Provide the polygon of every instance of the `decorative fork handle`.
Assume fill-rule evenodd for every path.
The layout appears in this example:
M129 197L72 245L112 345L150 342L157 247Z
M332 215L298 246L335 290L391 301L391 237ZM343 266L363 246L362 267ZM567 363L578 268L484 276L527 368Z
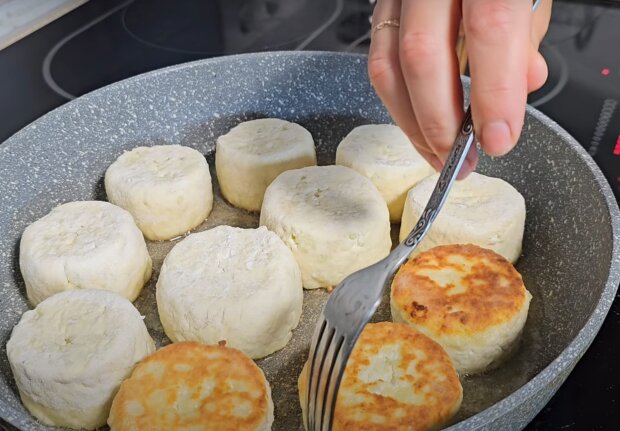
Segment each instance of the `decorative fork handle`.
M404 241L399 245L397 254L399 263L403 263L428 232L434 220L442 207L455 180L470 148L474 141L475 137L473 124L470 107L468 107L458 135L456 139L429 200L416 225Z

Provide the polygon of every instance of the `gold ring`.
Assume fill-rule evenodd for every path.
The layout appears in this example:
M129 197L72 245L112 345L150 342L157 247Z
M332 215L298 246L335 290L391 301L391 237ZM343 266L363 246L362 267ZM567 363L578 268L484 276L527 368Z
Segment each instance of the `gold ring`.
M376 25L374 26L372 30L372 34L373 34L379 30L380 30L387 27L398 28L400 27L400 23L399 19L388 19L380 22Z

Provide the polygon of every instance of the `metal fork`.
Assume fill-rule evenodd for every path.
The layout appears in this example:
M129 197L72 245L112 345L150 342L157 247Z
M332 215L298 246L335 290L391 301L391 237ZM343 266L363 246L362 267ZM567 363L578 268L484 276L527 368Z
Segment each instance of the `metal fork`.
M470 109L468 108L458 135L430 198L420 218L408 237L385 258L373 265L349 275L338 285L329 298L318 321L311 343L309 357L306 418L309 431L329 431L332 427L337 394L347 361L360 334L378 307L386 287L397 269L402 265L426 234L441 208L469 150L475 139Z

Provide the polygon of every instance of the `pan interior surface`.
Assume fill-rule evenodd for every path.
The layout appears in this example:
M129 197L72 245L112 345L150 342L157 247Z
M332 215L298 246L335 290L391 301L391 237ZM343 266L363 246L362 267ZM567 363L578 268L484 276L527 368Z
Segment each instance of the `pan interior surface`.
M215 139L243 120L274 116L299 123L310 131L316 143L319 164L333 164L338 143L355 125L390 122L390 118L368 83L364 56L317 53L269 53L220 58L172 67L117 83L69 103L36 121L0 146L0 311L4 317L0 321L0 417L22 430L52 430L35 421L21 405L6 355L6 343L14 326L28 306L18 260L20 236L25 227L63 202L106 198L102 180L106 169L122 152L141 145L178 144L194 147L208 157L214 182L214 211L196 232L221 224L245 227L258 226L258 216L234 208L221 198L214 169ZM526 199L527 214L523 253L516 266L533 296L528 319L518 351L500 368L479 376L463 376L464 403L455 420L456 427L470 429L489 426L491 418L509 415L515 405L533 396L515 429L523 425L536 414L561 383L595 335L613 299L618 283L617 208L596 167L575 141L537 111L529 110L520 144L508 156L494 160L482 155L479 172L508 180ZM303 316L291 342L282 350L258 362L271 384L275 408L274 430L302 430L296 381L305 360L314 321L328 295L323 291L305 291ZM155 303L155 283L163 258L177 241L147 243L154 262L154 275L135 303L158 347L169 343L160 324ZM390 320L387 298L374 320ZM486 409L487 418L477 415ZM399 227L393 227L394 239Z

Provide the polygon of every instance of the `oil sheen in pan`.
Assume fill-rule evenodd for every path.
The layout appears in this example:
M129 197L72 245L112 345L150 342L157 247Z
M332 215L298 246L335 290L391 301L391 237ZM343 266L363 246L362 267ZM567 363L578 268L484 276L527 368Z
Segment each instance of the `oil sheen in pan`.
M304 291L303 313L299 325L293 334L293 338L285 348L256 362L264 371L271 386L275 410L274 431L303 430L297 390L297 378L307 358L308 344L314 328L314 323L328 295L324 289ZM485 374L473 376L462 376L464 398L461 408L453 420L457 422L475 414L492 405L520 387L541 370L534 364L541 361L522 362L517 355L507 359L499 368ZM155 298L155 283L164 258L172 247L183 238L178 238L172 241L146 243L153 259L154 275L139 297L135 304L145 317L145 322L158 348L170 342L165 335L158 317ZM214 157L211 153L208 158L214 183L214 205L213 210L207 221L192 232L201 231L222 224L248 228L258 227L258 215L235 208L224 200L221 194L214 170ZM536 300L539 293L536 286L527 286L534 298L531 304L527 324L517 349L531 349L535 351L543 351L535 323L543 318L540 302ZM378 321L390 321L389 290L373 320ZM319 162L333 162L333 148L319 144L317 147ZM397 242L399 225L392 225L393 244Z

